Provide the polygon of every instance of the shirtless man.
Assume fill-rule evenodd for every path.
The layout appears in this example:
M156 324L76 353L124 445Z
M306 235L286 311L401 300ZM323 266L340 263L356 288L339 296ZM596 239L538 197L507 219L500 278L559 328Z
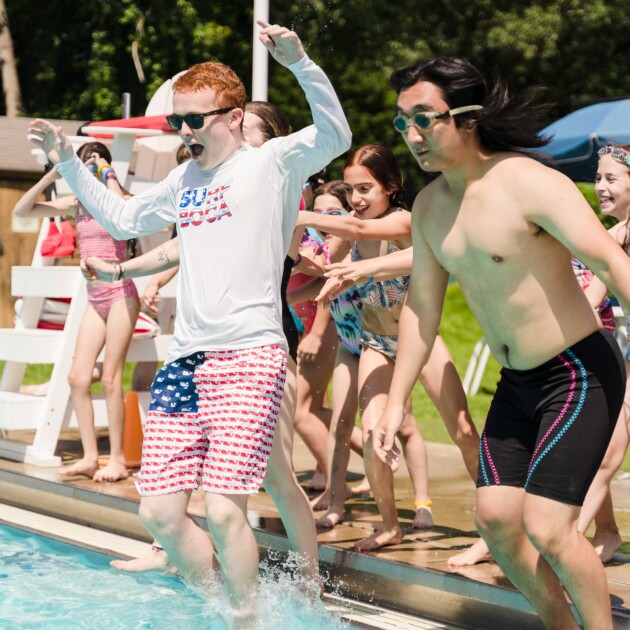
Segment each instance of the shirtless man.
M386 409L374 432L375 451L390 464L400 456L393 438L402 420L406 401L436 339L449 274L455 275L495 357L504 367L481 439L476 514L477 527L500 566L529 600L548 628L578 628L562 588L571 596L585 629L613 628L605 570L590 543L576 530L580 507L610 440L625 389L622 356L611 334L604 331L573 275L570 252L574 252L626 305L630 305L630 261L621 248L611 248L608 235L576 187L566 177L527 156L523 150L546 144L536 133L535 109L524 101L514 102L500 83L489 87L476 67L458 59L439 58L393 73L392 84L398 93L398 115L394 122L423 171L442 174L419 193L413 206L412 233L414 256L410 292L400 320L399 352Z
M231 604L232 628L256 627L255 589L258 565L258 547L247 518L247 496L258 491L266 470L285 379L287 343L282 330L280 292L283 263L294 231L303 182L349 148L351 134L339 102L325 74L308 58L296 33L283 27L263 23L260 38L275 59L295 74L311 107L313 125L255 148L245 144L242 129L245 101L245 86L229 67L212 61L193 66L173 84L173 114L166 119L191 151L192 159L176 168L160 184L124 202L107 191L80 163L60 128L39 119L30 128L36 142L52 160L85 207L111 233L123 239L156 231L176 221L180 240L180 271L175 332L167 361L152 385L152 402L144 429L143 458L139 479L140 515L146 528L159 541L182 576L201 588L212 588L213 549L207 535L196 526L186 511L191 491L199 486L204 493L207 523L217 550L222 574ZM119 265L118 278L124 277L124 265Z

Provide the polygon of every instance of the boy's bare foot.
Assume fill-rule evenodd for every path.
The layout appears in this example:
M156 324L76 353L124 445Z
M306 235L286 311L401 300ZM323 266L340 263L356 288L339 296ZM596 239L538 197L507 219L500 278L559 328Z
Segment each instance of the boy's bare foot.
M354 486L350 487L351 492L353 495L362 494L367 494L371 492L370 484L366 475L359 483Z
M447 564L451 567L456 567L471 566L483 562L493 562L493 557L486 544L483 539L480 539L470 547L461 553L451 557L447 560Z
M94 481L98 482L105 481L113 482L128 478L128 471L124 464L110 460L110 462L105 466L97 471L93 476Z
M329 509L331 502L330 488L327 488L323 494L316 498L311 501L311 507L313 511L324 510ZM349 487L347 485L345 488L345 494L344 501L352 497L352 493Z
M320 471L316 470L313 475L307 486L307 491L324 491L326 488L326 479L324 475Z
M394 545L402 543L403 539L403 536L399 528L394 528L396 529L386 530L382 529L371 536L358 542L354 546L354 551L372 551L388 545Z
M432 511L430 506L421 505L417 507L414 518L412 524L412 529L431 529L433 525Z
M315 524L316 528L325 529L331 529L343 522L343 510L338 511L332 508L323 516L316 520Z
M596 530L592 542L592 544L601 560L604 564L611 561L617 550L621 547L622 539L618 531L604 531Z
M128 572L160 571L171 574L177 574L177 569L170 562L169 558L164 550L154 551L152 550L148 555L138 558L130 560L114 560L110 562L110 565L118 570Z
M98 462L94 460L88 460L84 458L69 466L63 466L58 471L59 475L72 476L86 476L92 478L98 470Z

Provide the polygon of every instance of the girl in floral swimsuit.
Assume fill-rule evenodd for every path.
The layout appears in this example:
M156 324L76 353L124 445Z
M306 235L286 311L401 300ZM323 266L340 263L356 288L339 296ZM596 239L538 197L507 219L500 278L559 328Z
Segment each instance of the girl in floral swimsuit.
M394 496L392 472L374 455L370 446L371 431L384 409L394 364L398 316L404 300L408 279L398 279L359 288L361 303L361 352L358 381L359 405L364 441L364 461L368 478L384 523L375 534L356 544L355 550L372 550L385 545L402 543L402 532L398 521ZM391 150L379 145L368 145L358 149L347 158L344 168L344 181L351 186L350 201L356 217L362 220L387 217L392 214L409 215L403 208L401 175ZM428 489L427 460L425 444L409 408L400 436L413 484L416 511L415 527L432 527L432 522ZM403 219L400 224L406 224L406 230L400 227L399 234L392 237L392 242L376 240L355 242L352 246L352 257L369 258L385 254L392 246L400 250L410 246L409 223ZM334 504L326 516L332 526L342 520L343 512ZM331 233L350 238L360 238L360 234L342 234L330 228ZM316 219L309 216L301 220L317 227ZM329 217L329 224L333 222L342 217Z

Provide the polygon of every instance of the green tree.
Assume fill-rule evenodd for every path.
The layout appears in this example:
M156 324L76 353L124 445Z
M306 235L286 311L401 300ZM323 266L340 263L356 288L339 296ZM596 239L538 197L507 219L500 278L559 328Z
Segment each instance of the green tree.
M295 28L305 43L309 54L326 70L339 94L353 130L355 146L375 141L391 146L401 161L409 196L423 184L423 178L391 124L397 99L387 83L392 70L429 56L450 55L465 57L490 75L496 71L514 90L529 85L548 86L546 100L557 103L554 116L560 117L589 99L630 97L630 76L626 69L630 53L630 13L627 0L470 0L464 3L451 0L400 0L395 3L379 0L275 0L271 4L271 21ZM252 1L220 0L105 0L96 7L66 0L46 4L38 0L9 0L7 10L11 25L25 114L88 119L119 117L122 91L132 93L133 114L141 114L153 93L164 80L188 66L207 59L220 59L233 67L249 87L251 71ZM309 123L310 117L302 93L288 70L271 63L269 99L284 108L295 129ZM331 171L339 176L339 161Z

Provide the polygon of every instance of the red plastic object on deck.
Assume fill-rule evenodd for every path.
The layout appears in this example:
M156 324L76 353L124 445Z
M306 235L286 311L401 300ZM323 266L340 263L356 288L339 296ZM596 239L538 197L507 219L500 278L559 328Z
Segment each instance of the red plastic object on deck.
M166 115L157 115L155 116L142 116L112 120L91 122L86 125L89 129L87 134L92 137L111 138L112 134L103 133L99 134L97 127L104 127L134 128L139 129L151 129L169 132L173 132L166 120Z

